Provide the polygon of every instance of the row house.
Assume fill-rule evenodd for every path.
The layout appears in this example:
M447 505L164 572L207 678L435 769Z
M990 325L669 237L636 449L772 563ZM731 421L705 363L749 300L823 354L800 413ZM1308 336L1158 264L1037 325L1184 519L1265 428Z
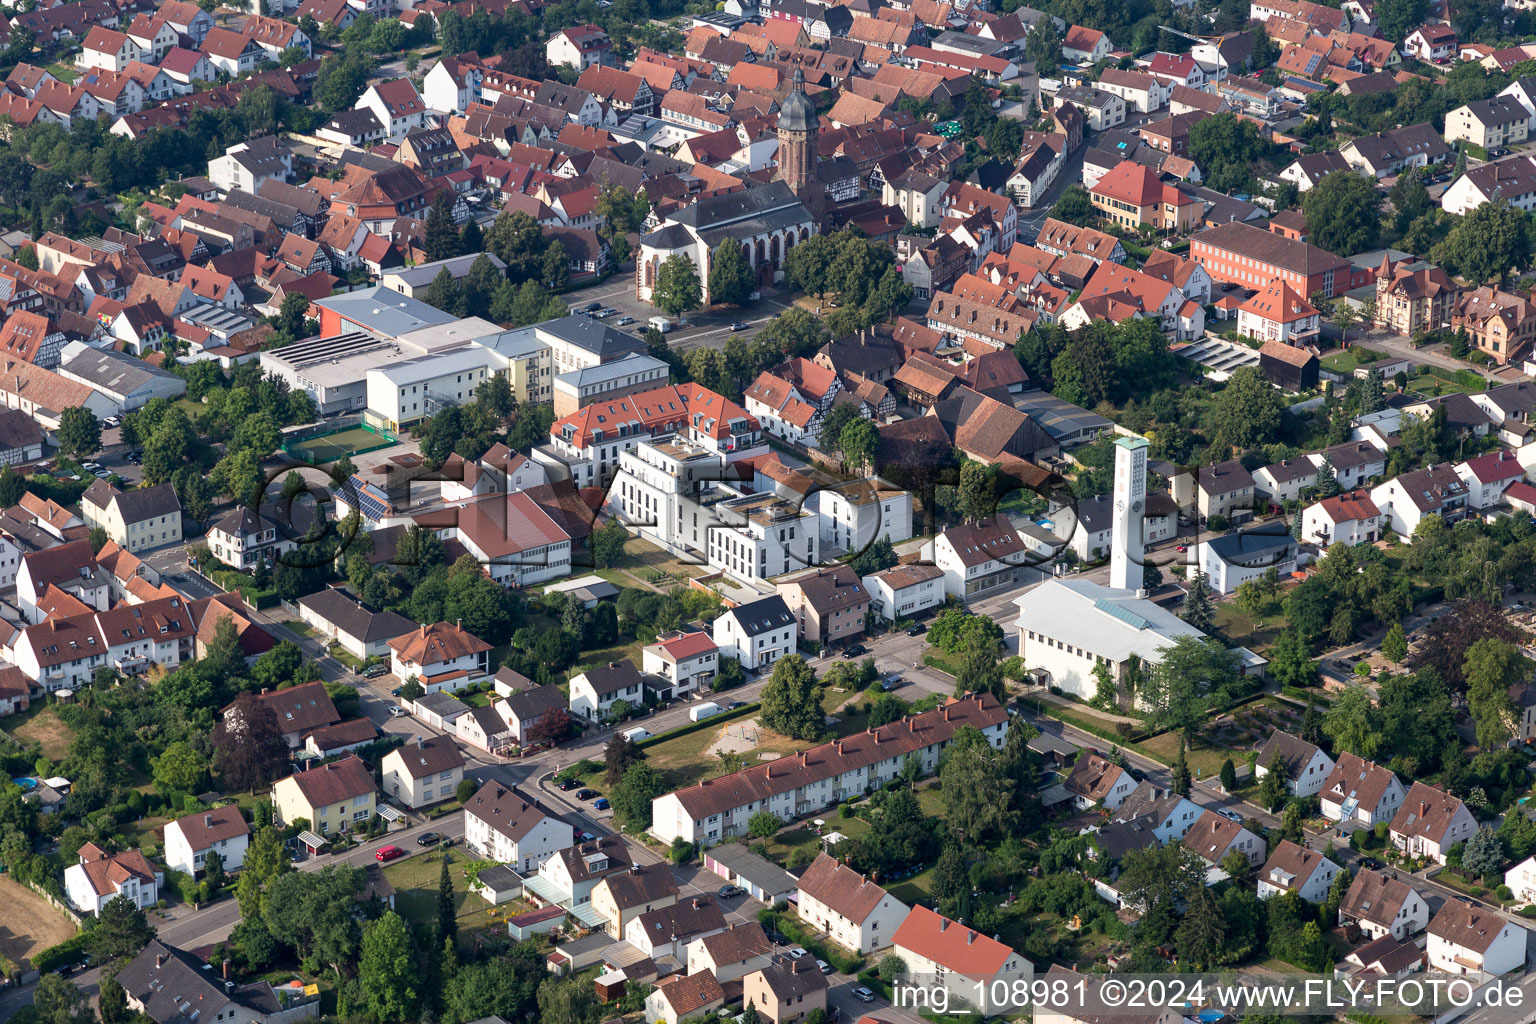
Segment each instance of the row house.
M1008 726L1008 714L990 693L951 700L935 709L685 788L654 798L651 833L665 844L679 838L703 846L745 833L750 816L765 809L783 821L793 821L870 791L899 776L910 756L924 775L936 770L942 751L961 726L977 728L993 749L1001 749Z
M161 598L144 603L47 619L38 625L26 627L15 642L14 653L18 667L41 688L50 692L89 686L95 671L103 667L135 675L155 664L171 668L192 657L197 624L180 596Z

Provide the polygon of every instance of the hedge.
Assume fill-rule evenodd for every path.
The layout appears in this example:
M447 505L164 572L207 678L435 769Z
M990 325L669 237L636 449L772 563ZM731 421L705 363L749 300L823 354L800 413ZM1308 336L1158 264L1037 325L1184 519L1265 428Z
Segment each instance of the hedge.
M43 973L47 973L63 965L78 963L87 949L89 933L82 932L51 947L46 948L31 958L33 968Z
M1055 718L1070 725L1075 728L1116 744L1124 744L1138 742L1150 738L1150 735L1133 729L1130 735L1124 735L1113 729L1105 728L1071 713L1059 705L1042 701L1036 698L1019 697L1019 703L1029 706L1038 714Z
M675 738L717 725L723 722L754 714L762 708L760 702L754 702L734 710L720 713L676 728L640 741L635 745L641 749Z
M1318 690L1310 690L1289 685L1284 685L1281 689L1281 695L1303 703L1312 702L1321 710L1326 710L1331 704L1331 699Z
M797 945L806 949L813 956L826 961L843 974L856 975L865 963L864 958L814 938L814 933L805 928L798 920L788 913L779 913L770 908L765 908L758 913L759 922L766 928L778 931Z

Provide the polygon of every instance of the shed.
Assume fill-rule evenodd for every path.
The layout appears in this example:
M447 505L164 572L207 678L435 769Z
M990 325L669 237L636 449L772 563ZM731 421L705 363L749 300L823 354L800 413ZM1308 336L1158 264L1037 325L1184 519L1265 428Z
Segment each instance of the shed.
M514 939L520 941L536 935L546 934L561 926L567 917L567 910L558 906L550 906L528 912L509 919L507 923L509 935Z
M523 892L523 880L513 869L505 865L494 865L478 872L473 890L494 906L518 897Z
M1271 340L1264 343L1259 352L1259 363L1261 371L1271 383L1285 390L1296 392L1317 388L1319 376L1319 363L1316 355L1306 349Z

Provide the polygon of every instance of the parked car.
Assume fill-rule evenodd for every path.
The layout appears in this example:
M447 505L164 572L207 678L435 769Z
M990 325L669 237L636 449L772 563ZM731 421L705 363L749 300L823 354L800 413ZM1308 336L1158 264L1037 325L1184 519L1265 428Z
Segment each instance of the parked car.
M743 331L748 329L748 324L741 322L733 322L730 329L733 333Z
M586 831L580 831L575 838L582 843L586 843L594 841L596 837L593 833Z
M396 718L401 717L407 714L405 710L397 705L392 705L388 710L389 717Z
M873 1001L875 995L868 987L860 986L851 990L852 996L862 1002L868 1003Z
M719 888L718 892L718 896L722 898L733 898L743 894L744 890L733 884L728 884Z
M437 844L442 838L441 834L434 832L427 832L418 837L416 841L418 846L426 847Z
M375 678L389 673L389 665L382 663L376 663L365 668L361 674L366 678ZM393 691L394 696L399 694L399 687Z
M622 327L636 322L636 318L626 315L617 321L617 325Z
M405 851L398 846L391 845L380 848L375 854L376 860L380 862L387 862L405 855Z
M860 657L867 653L867 648L860 644L853 644L844 650L842 657L850 659Z
M559 788L563 791L569 791L580 786L580 780L573 778L568 778L560 781Z
M827 975L833 973L833 968L827 961L817 958L816 963L822 974Z
M602 309L604 305L599 301L591 301L581 308L586 312L594 312Z
M788 952L788 956L794 960L798 960L808 955L808 951L802 947L792 947Z
M597 791L587 788L581 788L576 794L576 798L580 800L587 800L598 796Z
M906 631L906 635L910 637L920 636L926 632L929 627L923 623L916 623Z
M601 797L593 802L594 808L598 810L608 810L611 806L610 802L607 798Z
M739 701L730 701L726 706L726 710L735 710L746 706L746 702L737 700Z

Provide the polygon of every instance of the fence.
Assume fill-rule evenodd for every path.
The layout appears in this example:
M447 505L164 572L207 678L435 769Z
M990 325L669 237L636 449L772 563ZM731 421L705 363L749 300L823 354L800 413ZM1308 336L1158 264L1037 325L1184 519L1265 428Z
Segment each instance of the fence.
M56 910L63 914L75 925L77 929L83 926L83 918L65 903L52 895L31 881L22 883L46 901Z

